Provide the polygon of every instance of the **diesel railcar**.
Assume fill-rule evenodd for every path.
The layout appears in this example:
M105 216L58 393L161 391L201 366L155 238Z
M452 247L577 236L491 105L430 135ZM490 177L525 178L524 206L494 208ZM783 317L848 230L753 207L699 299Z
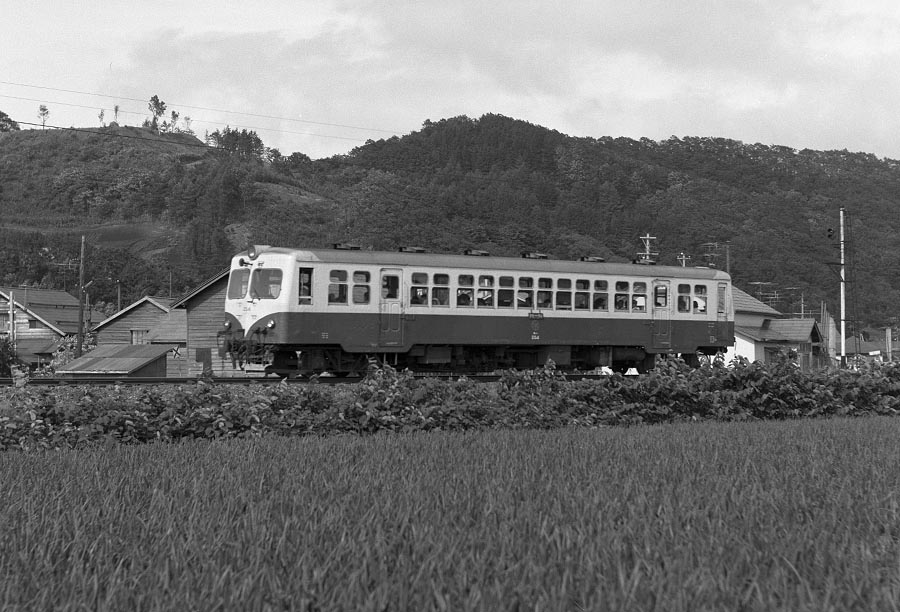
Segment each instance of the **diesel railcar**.
M417 249L381 252L342 248L301 250L260 245L233 257L227 290L224 326L218 337L221 356L230 355L236 368L288 376L324 372L340 375L364 372L370 357L416 371L476 372L541 366L551 358L560 368L590 370L605 366L617 371L651 369L658 355L680 354L690 361L722 351L734 343L734 321L730 275L720 270L701 268L549 259L544 256L497 257L478 252L457 255L424 253Z

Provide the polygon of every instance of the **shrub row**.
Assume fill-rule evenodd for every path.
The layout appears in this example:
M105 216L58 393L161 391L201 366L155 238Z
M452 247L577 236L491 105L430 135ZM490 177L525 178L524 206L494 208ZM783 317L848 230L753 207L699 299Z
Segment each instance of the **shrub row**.
M696 420L780 419L840 415L897 414L900 409L900 364L873 364L854 371L803 373L787 358L771 365L737 361L728 366L718 362L694 370L679 360L662 361L654 371L639 377L608 376L601 380L568 381L550 364L539 370L505 372L497 384L480 384L467 379L448 381L415 377L387 366L373 368L362 382L350 385L292 384L238 386L202 382L178 386L113 386L17 387L0 393L0 450L76 447L98 443L129 443L282 435L289 436L493 428L555 428L569 426L591 427Z

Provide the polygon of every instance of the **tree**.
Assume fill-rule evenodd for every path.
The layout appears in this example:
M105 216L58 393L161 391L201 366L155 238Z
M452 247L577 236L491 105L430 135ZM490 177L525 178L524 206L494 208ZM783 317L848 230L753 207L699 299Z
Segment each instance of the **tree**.
M19 364L12 342L5 336L0 339L0 377L11 377L11 367Z
M148 106L153 116L150 126L154 131L158 132L159 118L162 117L166 110L166 105L157 95L153 95L150 100Z
M7 132L20 130L19 124L13 120L4 112L0 110L0 132Z
M41 120L42 125L42 129L44 129L46 124L47 119L49 116L49 111L46 105L41 104L39 107L39 115L38 115Z

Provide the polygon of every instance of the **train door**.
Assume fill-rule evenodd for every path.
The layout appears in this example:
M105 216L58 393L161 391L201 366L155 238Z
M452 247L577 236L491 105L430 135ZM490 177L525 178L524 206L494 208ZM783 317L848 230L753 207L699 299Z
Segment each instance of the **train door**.
M657 279L652 282L652 305L651 309L652 323L652 332L651 347L655 349L671 349L671 325L670 312L671 304L670 281Z
M716 335L720 340L728 337L728 305L727 301L728 291L728 283L723 282L719 282L717 286L716 331Z
M381 289L379 305L380 322L379 341L379 346L401 346L403 341L402 316L402 275L400 269L384 268L381 271Z

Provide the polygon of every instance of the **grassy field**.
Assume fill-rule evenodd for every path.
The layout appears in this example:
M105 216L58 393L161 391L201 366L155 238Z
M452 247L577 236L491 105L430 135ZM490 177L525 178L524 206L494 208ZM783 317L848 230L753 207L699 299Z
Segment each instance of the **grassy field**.
M128 446L28 454L0 454L0 610L684 610L897 610L900 596L900 419L871 418L745 423L708 423L629 428L293 438Z

